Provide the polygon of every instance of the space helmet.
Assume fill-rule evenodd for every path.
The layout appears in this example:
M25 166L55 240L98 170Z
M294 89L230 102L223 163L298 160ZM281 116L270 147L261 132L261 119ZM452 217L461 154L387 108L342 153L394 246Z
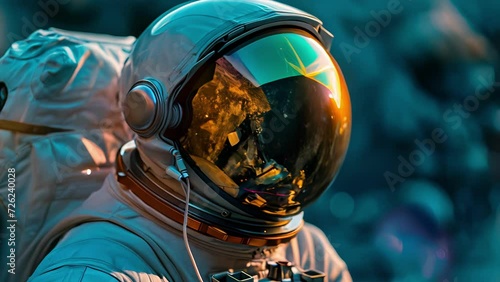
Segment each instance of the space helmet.
M132 51L122 70L121 87L125 119L137 136L133 143L124 146L122 153L132 168L122 167L118 176L122 183L139 188L134 191L142 200L160 212L180 223L184 204L181 189L170 184L164 170L180 159L185 162L192 185L188 227L204 234L226 241L257 246L277 245L293 238L302 226L303 208L316 200L332 183L340 168L347 150L351 128L351 105L347 87L339 66L329 52L332 36L314 16L278 2L261 0L201 0L180 5L163 14L145 30L135 43ZM126 173L134 175L133 180L125 180Z

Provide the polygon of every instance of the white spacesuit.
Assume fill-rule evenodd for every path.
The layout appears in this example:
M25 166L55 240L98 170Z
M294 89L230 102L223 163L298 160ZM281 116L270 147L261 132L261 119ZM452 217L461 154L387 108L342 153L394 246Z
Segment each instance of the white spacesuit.
M315 17L277 2L260 0L203 0L182 5L162 15L138 38L122 70L121 91L125 120L138 137L122 147L117 159L117 173L109 176L100 190L94 193L73 213L60 222L40 243L26 269L36 268L29 281L254 281L351 281L347 268L319 229L304 223L302 210L330 186L340 168L348 146L351 124L350 101L345 81L337 64L328 52L331 36ZM286 260L297 267L292 269Z
M23 281L24 266L32 257L32 252L46 233L78 206L93 192L99 189L107 175L113 172L116 155L121 145L132 137L132 133L125 122L117 96L119 87L118 82L122 66L135 39L131 37L91 36L79 33L53 29L37 31L23 41L14 43L0 61L0 215L2 222L0 233L1 268L0 281ZM8 226L13 226L10 231L2 225L9 220Z

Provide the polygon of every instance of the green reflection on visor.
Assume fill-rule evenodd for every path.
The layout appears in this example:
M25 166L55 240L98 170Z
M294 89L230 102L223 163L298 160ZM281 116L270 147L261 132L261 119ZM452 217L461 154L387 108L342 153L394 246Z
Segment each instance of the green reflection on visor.
M319 43L314 39L293 33L284 33L269 36L262 40L254 42L225 57L232 65L236 69L246 78L252 82L256 87L288 77L301 76L305 76L318 82L328 88L331 92L330 98L334 100L339 109L341 106L341 83L339 74L337 69L330 58ZM259 57L259 61L254 59Z

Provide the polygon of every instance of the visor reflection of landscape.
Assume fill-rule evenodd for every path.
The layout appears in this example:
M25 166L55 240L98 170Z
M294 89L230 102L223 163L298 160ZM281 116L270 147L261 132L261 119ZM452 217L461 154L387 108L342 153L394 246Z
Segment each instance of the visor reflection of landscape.
M346 85L336 64L315 39L294 33L283 33L268 36L253 42L217 60L213 79L200 88L192 101L193 119L188 132L181 142L184 148L204 174L215 184L233 197L265 213L282 216L296 214L306 205L314 200L329 186L341 165L349 139L351 123L350 106Z

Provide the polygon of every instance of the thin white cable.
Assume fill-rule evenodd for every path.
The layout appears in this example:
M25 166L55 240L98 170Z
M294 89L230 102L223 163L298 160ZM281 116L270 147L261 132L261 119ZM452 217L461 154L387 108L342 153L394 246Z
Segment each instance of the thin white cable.
M196 262L189 245L187 233L188 213L189 206L190 190L190 182L189 178L186 178L187 186L184 181L180 180L181 185L184 189L186 195L184 215L183 228L182 227L184 243L192 264L198 278L199 282L203 282L203 280L200 273L198 268Z

